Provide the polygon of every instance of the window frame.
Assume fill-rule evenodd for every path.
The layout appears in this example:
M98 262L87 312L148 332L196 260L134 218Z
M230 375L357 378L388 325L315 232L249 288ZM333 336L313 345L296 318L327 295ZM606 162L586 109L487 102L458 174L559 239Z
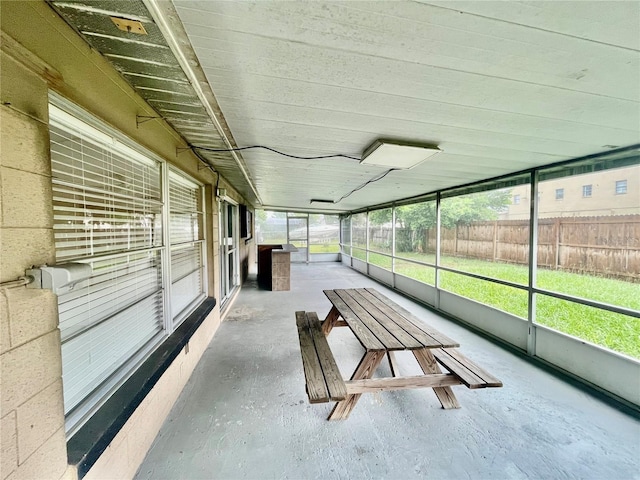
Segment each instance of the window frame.
M616 180L615 185L615 195L622 195L627 194L628 190L628 184L627 179L622 179L624 180Z
M65 257L64 261L91 263L113 257L137 255L147 252L159 252L161 270L161 291L162 325L152 338L148 338L140 349L128 356L111 372L104 376L98 377L99 383L93 390L65 411L65 431L68 439L78 432L82 427L111 396L122 385L135 373L140 365L155 352L188 316L192 313L206 300L208 289L207 238L205 225L206 205L203 184L184 172L171 165L164 159L127 136L87 110L78 106L55 92L49 91L50 121L48 125L58 128L64 124L66 130L77 132L87 138L88 142L102 145L107 153L111 148L123 155L141 163L149 163L157 166L159 170L160 210L160 243L146 248L79 256L81 257ZM194 242L201 244L202 264L202 292L173 319L171 312L172 284L170 274L170 258L172 247L170 239L170 217L169 174L170 169L188 181L198 185L202 210L199 228L201 238ZM69 341L79 335L72 332ZM113 316L107 316L104 321L109 321ZM78 199L79 205L83 205L83 199ZM95 326L90 326L86 331L91 330ZM63 338L62 354L65 340ZM98 191L97 195L104 195Z

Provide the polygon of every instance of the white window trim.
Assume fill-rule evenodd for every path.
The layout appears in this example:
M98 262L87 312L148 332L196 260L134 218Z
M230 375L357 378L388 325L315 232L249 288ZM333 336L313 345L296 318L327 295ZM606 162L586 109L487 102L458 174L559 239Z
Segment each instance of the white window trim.
M202 293L197 297L174 318L172 318L171 301L171 292L166 296L167 302L165 320L168 329L174 330L208 297L208 267L206 246L207 244L207 230L205 226L207 209L205 198L204 184L200 182L173 166L165 164L166 167L163 173L163 192L166 196L167 201L165 202L167 227L165 230L165 240L164 242L168 249L168 255L165 254L167 266L165 272L167 276L165 284L171 289L171 251L172 247L170 239L170 231L168 227L170 221L169 188L169 173L171 172L178 177L178 181L181 182L187 186L200 188L202 211L197 213L202 213L202 239L191 243L198 243L202 245L202 260L203 266Z
M122 132L113 128L97 117L58 94L50 90L49 95L49 107L53 114L50 123L58 128L88 136L107 147L148 165L150 161L161 167L162 213L163 245L152 249L161 249L163 301L163 329L147 343L112 375L67 414L65 419L67 439L73 436L82 426L167 338L180 324L191 313L207 298L208 292L207 234L205 225L207 212L203 184L176 168L168 164L163 158L129 138ZM170 304L171 292L169 227L169 169L173 170L186 182L191 182L201 188L202 202L202 239L197 242L202 244L203 280L202 278L203 292L181 312L179 321L172 320ZM86 259L105 258L111 255L98 256ZM62 119L59 123L55 117Z
M624 180L617 180L615 183L615 195L622 195L627 194L628 190L628 183L626 179L622 179ZM619 191L619 185L624 187L624 191Z

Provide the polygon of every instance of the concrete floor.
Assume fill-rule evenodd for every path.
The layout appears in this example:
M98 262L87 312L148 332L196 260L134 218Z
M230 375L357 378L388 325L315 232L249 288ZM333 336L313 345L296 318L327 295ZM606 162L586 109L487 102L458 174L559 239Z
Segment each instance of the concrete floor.
M247 282L166 421L135 478L139 479L308 479L430 478L439 479L550 479L569 478L592 479L640 479L640 422L639 415L618 409L591 392L494 343L406 299L354 271L338 264L292 265L291 292L271 292L258 290L254 281ZM331 306L322 293L323 288L374 287L461 344L461 351L502 380L505 387L472 391L462 386L453 387L462 406L460 410L443 410L430 389L365 394L347 421L327 422L331 404L309 405L306 395L294 317L295 310L316 310L322 319ZM343 374L349 377L361 355L361 347L345 327L333 331L328 338ZM399 356L402 374L419 373L412 356ZM385 360L380 368L389 369Z

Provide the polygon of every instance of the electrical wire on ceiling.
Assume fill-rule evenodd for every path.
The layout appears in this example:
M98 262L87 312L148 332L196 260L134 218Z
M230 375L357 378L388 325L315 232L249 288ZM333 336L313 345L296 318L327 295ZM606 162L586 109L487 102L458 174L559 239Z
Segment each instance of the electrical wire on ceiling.
M348 193L344 195L339 199L332 203L338 203L346 198L370 184L381 180L387 176L391 172L399 169L391 168L382 174L368 181L357 187Z
M361 161L361 158L343 154L326 155L316 156L301 156L291 155L263 145L257 145L242 147L227 149L216 149L208 147L202 147L190 144L189 146L196 155L202 160L202 158L197 151L200 150L210 152L221 152L240 151L250 149L264 149L283 156L296 159L311 160L333 158L344 158ZM383 179L391 172L399 169L391 168L385 172L353 189L336 201L331 201L325 202L336 204L370 184Z
M319 199L311 199L310 203L323 203L336 204L358 191L370 184L378 181L384 178L391 172L395 170L401 170L396 168L392 168L355 188L348 193L344 195L339 199L337 201L333 200Z
M217 149L206 147L202 147L194 145L190 145L192 150L201 150L211 152L222 152L241 151L251 149L264 149L283 156L296 159L306 160L310 160L334 158L345 158L360 161L362 158L343 154L338 154L315 156L300 156L288 154L277 150L267 146L257 145L227 149Z

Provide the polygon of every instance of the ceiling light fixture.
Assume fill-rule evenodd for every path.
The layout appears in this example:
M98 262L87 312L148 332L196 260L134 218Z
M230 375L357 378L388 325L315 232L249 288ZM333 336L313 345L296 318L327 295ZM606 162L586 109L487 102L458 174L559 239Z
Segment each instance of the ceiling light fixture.
M310 202L310 204L317 203L325 203L332 204L336 203L332 200L324 199L311 199Z
M361 164L387 167L395 170L400 169L408 169L412 168L442 151L435 145L415 144L397 141L377 140L364 151L362 157Z

